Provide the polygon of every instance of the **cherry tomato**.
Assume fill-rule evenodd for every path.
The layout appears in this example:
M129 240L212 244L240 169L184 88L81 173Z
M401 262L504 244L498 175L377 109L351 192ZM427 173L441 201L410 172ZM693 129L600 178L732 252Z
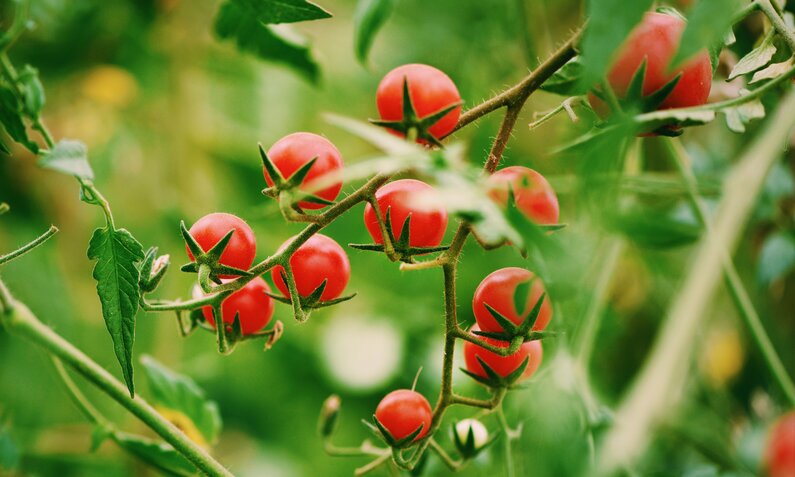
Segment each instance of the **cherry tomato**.
M408 81L410 97L418 117L423 118L461 101L460 95L453 81L443 72L431 66L420 64L408 64L396 68L386 74L379 84L376 95L377 106L382 120L393 121L403 120L403 87L404 79ZM461 114L460 106L451 111L440 119L432 126L428 130L435 138L440 139L452 132Z
M390 183L380 188L376 193L377 202L383 218L386 218L387 209L390 209L390 224L396 240L399 236L407 217L412 216L409 228L409 243L411 247L434 247L440 244L444 236L448 220L447 211L442 207L432 203L433 187L423 182L412 179L402 179ZM383 239L374 208L368 203L365 208L364 215L364 221L367 229L376 244L383 244ZM423 205L423 201L430 202Z
M347 255L340 245L332 239L322 234L315 234L297 249L290 259L290 263L296 283L298 293L304 297L308 296L327 279L327 283L320 300L330 300L339 297L347 285L350 275L350 265ZM277 265L272 272L273 283L285 296L289 296L288 288L282 277L283 267ZM281 246L279 251L283 250L292 240L291 238Z
M311 182L317 179L324 180L327 174L336 173L343 167L342 155L330 141L323 137L312 133L302 132L297 132L284 137L275 143L268 152L268 157L286 180L294 173L313 158L317 158L315 162L302 182L300 189L311 193L325 200L332 201L337 197L342 187L342 181L336 182L318 191L313 191ZM324 205L301 200L298 205L305 209L321 209ZM266 182L269 186L273 186L273 182L267 171L263 169Z
M677 16L653 12L649 12L630 34L621 49L608 74L609 83L620 98L624 96L634 75L645 59L646 63L646 73L642 89L643 95L649 95L658 90L681 73L682 75L676 86L657 109L679 108L703 105L707 102L711 86L712 68L708 51L704 49L675 69L668 71L669 64L674 57L679 47L679 41L686 25L685 21ZM602 116L607 114L608 108L602 101L590 94L589 100L594 109Z
M204 251L208 251L215 245L231 230L235 230L229 242L221 255L219 262L224 265L247 271L253 262L256 252L256 241L253 232L246 222L234 215L226 213L211 213L201 218L192 225L189 232ZM190 260L195 260L194 256L186 246L187 252ZM220 278L234 278L236 275L219 275Z
M487 276L479 285L475 292L473 299L473 309L477 323L483 331L500 333L504 331L485 306L487 304L503 316L518 325L522 323L545 291L543 284L533 273L524 269L513 267L508 267L496 271ZM543 330L548 324L552 317L552 309L549 299L545 297L535 323L532 329L536 331ZM514 293L519 284L528 282L533 280L532 285L528 289L528 294L525 300L525 306L521 313L517 311L514 301Z
M234 322L237 313L239 317L243 334L248 335L261 330L268 324L272 317L274 310L274 300L265 293L271 291L267 283L261 277L257 277L222 301L221 310L223 322L231 326ZM215 323L211 306L202 307L202 312L206 321L215 329Z
M769 435L765 455L765 463L769 477L792 477L795 473L795 411L792 411L781 417L774 425Z
M518 351L508 356L501 356L470 342L464 342L464 352L465 364L468 371L484 378L488 377L483 367L477 358L481 360L499 375L505 377L520 367L524 360L528 357L528 363L520 379L526 379L533 375L540 365L542 357L542 349L541 342L536 340L523 343ZM508 348L509 342L486 337L479 337L489 343L502 348ZM480 331L479 325L474 325L471 331Z
M387 394L378 405L375 412L376 419L386 428L394 439L399 440L405 438L422 426L422 429L414 439L415 442L425 436L429 431L432 421L432 412L430 404L424 396L417 392L406 389L400 389Z
M492 199L503 207L507 206L509 186L513 193L518 208L524 215L538 224L545 225L557 224L559 217L559 206L557 197L552 187L542 175L531 169L520 166L510 166L496 172L488 178L489 195Z

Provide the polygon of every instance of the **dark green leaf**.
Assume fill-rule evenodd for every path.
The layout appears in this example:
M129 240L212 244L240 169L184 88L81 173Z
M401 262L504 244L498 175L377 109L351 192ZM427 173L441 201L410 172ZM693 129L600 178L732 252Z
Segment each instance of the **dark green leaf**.
M564 66L553 74L540 88L545 91L566 96L578 96L587 93L590 88L584 86L581 78L583 67L581 62L581 58L577 56L564 65Z
M530 293L530 288L532 284L532 280L530 281L522 282L517 285L514 291L513 298L514 306L518 317L522 315L526 308Z
M767 286L789 274L795 267L795 237L791 234L784 232L776 232L768 237L763 244L759 259L757 274L758 281L762 286Z
M282 27L275 27L267 26L244 10L236 2L230 1L222 4L215 21L215 32L220 39L234 41L240 51L252 54L263 60L277 62L290 67L314 83L319 82L319 68L312 55L306 40L293 31Z
M330 18L332 15L321 7L311 2L304 0L229 0L239 8L255 19L264 24L272 24L298 22L320 19Z
M30 117L35 118L39 116L45 101L45 94L43 86L38 75L38 70L29 65L26 65L21 71L19 77L19 83L23 90L23 106L26 114Z
M176 476L180 477L189 476L193 476L197 474L196 468L171 446L165 443L151 440L143 437L124 433L116 433L116 441L118 445L128 452L169 476Z
M376 34L384 24L393 10L397 0L359 0L357 4L354 16L354 37L356 57L361 63L365 63L371 46Z
M140 360L148 379L153 403L157 405L182 414L194 424L207 443L211 444L215 442L221 429L221 419L216 403L208 399L203 391L190 377L178 374L170 370L150 356L143 356Z
M639 22L642 18L644 13L649 10L653 2L652 0L589 0L587 8L588 16L588 22L581 46L582 52L582 66L581 87L587 90L602 79L610 66L615 55L630 32Z
M57 171L69 175L73 175L83 179L93 180L94 176L93 171L88 161L86 146L81 142L74 140L62 140L50 150L43 151L37 165L41 167Z
M716 44L722 44L727 33L731 28L733 18L741 4L741 0L698 0L689 11L687 25L681 39L679 50L668 67L672 68L691 58L701 50Z
M142 245L125 229L115 230L109 227L96 229L92 235L87 253L89 259L97 261L92 274L97 283L97 291L101 304L103 316L114 346L114 351L122 369L125 381L132 397L134 392L132 355L135 333L135 317L140 296L138 263L145 257Z
M34 153L38 153L39 147L34 141L30 140L27 134L27 130L22 118L22 112L21 105L15 93L12 89L6 87L0 86L0 121L11 138L15 141L23 145Z

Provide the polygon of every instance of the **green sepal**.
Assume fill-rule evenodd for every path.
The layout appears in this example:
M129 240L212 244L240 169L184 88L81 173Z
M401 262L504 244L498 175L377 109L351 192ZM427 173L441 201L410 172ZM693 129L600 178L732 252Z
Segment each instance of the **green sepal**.
M314 165L319 158L316 156L304 164L289 177L286 181L286 188L296 188L301 185L301 184L308 174L310 170Z
M157 256L158 247L150 247L146 252L144 260L139 268L140 272L139 283L142 292L147 293L153 292L160 284L168 269L170 262L167 255L160 257ZM153 267L156 262L160 266L155 271Z
M514 336L518 329L517 325L512 321L500 313L495 309L485 302L484 305L487 310L495 320L501 327L507 335Z
M515 382L519 379L529 363L529 356L526 356L522 362L516 369L506 376L501 376L489 366L478 356L476 356L477 361L482 367L487 376L485 377L479 375L462 368L460 368L465 374L480 383L492 389L503 388L509 388L513 386Z
M373 414L373 421L379 437L388 445L393 448L401 449L409 446L414 443L414 439L421 433L424 427L424 423L422 424L410 434L401 439L395 439L391 434L380 422Z
M262 160L263 166L274 184L273 188L283 187L286 181L279 170L273 163L268 156L261 143L257 145Z
M499 434L497 433L490 436L482 446L476 447L474 432L471 426L464 442L461 442L456 427L459 421L458 421L451 424L452 438L456 448L461 456L465 459L471 459L475 457L484 450L495 442Z
M209 251L205 252L198 243L192 236L186 226L184 221L180 221L180 230L183 238L189 250L194 257L194 261L184 265L179 270L189 273L199 273L201 266L207 266L210 270L209 278L216 284L221 284L220 275L251 276L250 272L225 265L218 262L236 229L231 230L220 239Z

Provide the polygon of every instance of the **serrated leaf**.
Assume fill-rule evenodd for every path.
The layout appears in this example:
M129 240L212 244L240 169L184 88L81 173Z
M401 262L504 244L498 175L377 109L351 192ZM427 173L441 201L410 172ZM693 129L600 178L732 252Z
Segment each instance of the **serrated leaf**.
M759 258L757 273L757 280L763 286L767 286L789 274L795 267L795 238L792 234L785 232L777 232L767 237L763 245Z
M736 64L729 75L728 80L732 80L738 76L750 73L758 70L768 64L772 59L777 50L775 45L772 40L774 35L768 34L761 44L746 55Z
M15 141L21 144L34 153L38 153L39 147L34 141L30 140L27 134L27 130L22 118L22 114L21 105L14 91L5 86L0 86L0 122L4 127L9 136Z
M590 88L584 87L581 78L583 67L581 62L581 58L578 56L568 62L541 85L540 89L549 92L565 96L578 96L587 93Z
M771 64L762 70L755 72L749 84L753 84L768 79L774 79L791 70L795 62L795 58L791 58L783 62Z
M734 132L739 133L744 133L746 129L745 125L756 119L760 119L765 117L765 110L763 104L757 99L742 104L736 107L725 109L722 111L726 117L727 126Z
M51 149L42 152L41 157L38 162L39 166L66 174L76 176L82 179L93 180L94 174L88 160L86 147L82 142L66 139L59 142Z
M581 45L582 53L582 66L581 87L591 89L594 84L601 81L610 66L615 55L631 31L641 20L645 12L649 10L653 2L652 0L589 0L587 6L588 22Z
M163 442L154 441L140 436L123 433L116 433L115 440L119 446L139 459L158 469L166 475L182 477L198 475L195 467L171 446Z
M29 65L25 65L20 72L19 77L19 83L23 90L23 106L26 113L29 117L38 117L45 103L45 94L43 86L39 78L38 70Z
M690 59L701 50L710 45L718 43L724 44L727 32L731 30L733 18L741 5L741 0L700 0L693 5L688 14L688 21L679 44L679 49L668 67L673 68Z
M298 22L328 18L332 16L329 12L316 4L305 0L229 0L261 23L266 24L273 24Z
M221 419L217 404L207 398L204 392L190 377L179 374L167 368L150 356L142 356L141 361L148 380L153 403L157 406L166 408L171 411L180 413L191 422L207 444L212 444L216 441L221 429ZM185 432L192 437L191 433Z
M354 15L354 40L356 57L361 63L365 63L369 52L376 34L385 23L395 7L396 0L359 0Z
M125 229L113 229L108 226L95 230L90 240L87 255L90 260L97 260L92 274L97 283L97 291L100 301L104 319L112 340L115 354L122 368L124 379L131 395L134 396L133 369L132 357L135 332L135 317L140 296L138 263L145 258L142 245Z
M320 75L319 68L312 55L307 40L285 26L268 26L242 8L234 1L229 1L221 5L215 21L215 33L222 40L234 41L240 51L251 54L263 60L284 64L297 72L313 83L318 83Z

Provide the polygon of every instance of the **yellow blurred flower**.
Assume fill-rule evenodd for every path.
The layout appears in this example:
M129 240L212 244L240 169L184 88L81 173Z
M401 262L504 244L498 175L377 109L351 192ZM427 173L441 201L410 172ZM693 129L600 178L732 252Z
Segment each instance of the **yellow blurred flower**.
M209 448L209 444L205 439L192 420L182 413L178 411L158 406L156 409L162 416L185 434L191 440L202 448Z
M81 89L84 96L96 102L101 104L119 108L129 105L136 97L138 93L138 84L134 77L127 71L119 67L107 65L93 67L86 75L82 82Z
M725 385L741 371L745 358L744 348L737 331L732 328L719 328L710 331L707 337L701 361L701 370L705 377L713 384L717 386Z

